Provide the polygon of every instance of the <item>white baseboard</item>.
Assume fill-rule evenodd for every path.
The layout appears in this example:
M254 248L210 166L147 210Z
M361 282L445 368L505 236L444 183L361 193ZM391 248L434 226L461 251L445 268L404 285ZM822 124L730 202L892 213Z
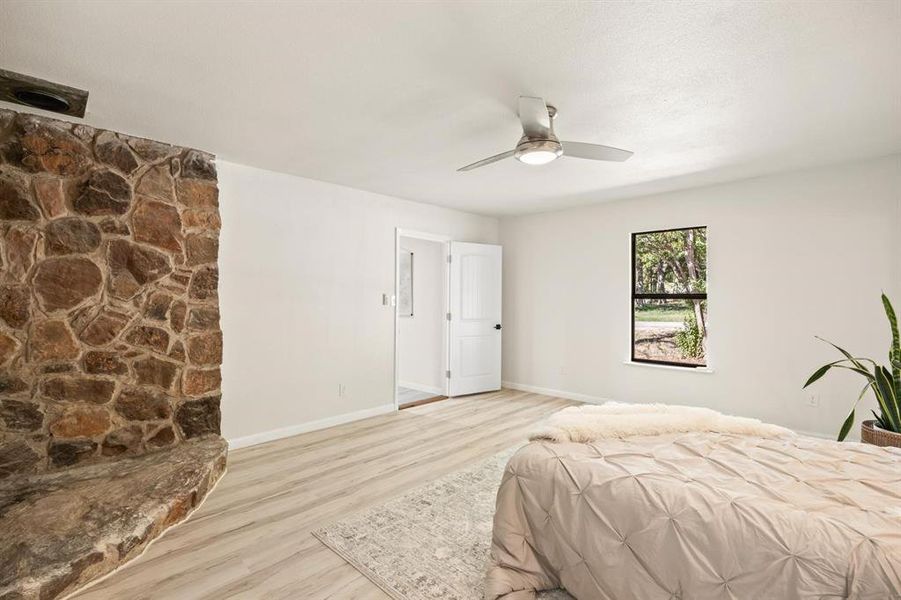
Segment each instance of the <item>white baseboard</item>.
M541 387L513 382L505 381L501 383L504 388L535 393L594 404L602 404L612 399L602 397Z
M229 450L234 450L292 436L335 426L396 411L396 406L392 403L330 417L318 420L244 436L228 440Z
M397 386L427 393L432 393L436 395L444 395L444 390L439 387L403 381L399 381Z
M513 382L503 381L502 385L504 388L535 393L587 403L594 404L602 404L612 399L583 394L535 386ZM818 432L799 430L793 430L800 435L824 439L835 440L834 436Z

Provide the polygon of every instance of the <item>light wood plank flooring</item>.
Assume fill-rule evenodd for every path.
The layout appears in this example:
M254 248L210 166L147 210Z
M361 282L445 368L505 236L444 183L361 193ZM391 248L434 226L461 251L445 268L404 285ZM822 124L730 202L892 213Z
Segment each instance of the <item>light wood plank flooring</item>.
M79 600L122 599L304 599L319 600L388 599L386 594L310 535L310 531L371 504L378 503L524 441L532 424L573 402L541 395L505 390L494 393L452 399L231 452L227 473L197 513L155 542L143 556L89 589L71 597Z

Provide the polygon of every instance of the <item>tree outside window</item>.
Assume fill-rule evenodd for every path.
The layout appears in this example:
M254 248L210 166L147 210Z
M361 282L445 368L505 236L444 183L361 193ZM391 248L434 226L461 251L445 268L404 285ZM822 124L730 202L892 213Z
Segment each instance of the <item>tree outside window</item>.
M690 367L706 366L708 330L707 317L707 227L685 228L632 234L632 262L633 266L632 299L633 332L632 337L632 361L645 362Z

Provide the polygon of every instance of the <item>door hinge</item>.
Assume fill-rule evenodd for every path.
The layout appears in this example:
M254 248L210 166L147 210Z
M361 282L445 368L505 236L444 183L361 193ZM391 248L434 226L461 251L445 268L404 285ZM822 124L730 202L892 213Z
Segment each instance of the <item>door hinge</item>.
M450 370L446 370L446 378L450 379L451 377L451 372Z
M450 312L449 311L446 315L447 321L451 321L452 317Z
M449 254L447 257L447 262L450 263L452 262L452 255Z

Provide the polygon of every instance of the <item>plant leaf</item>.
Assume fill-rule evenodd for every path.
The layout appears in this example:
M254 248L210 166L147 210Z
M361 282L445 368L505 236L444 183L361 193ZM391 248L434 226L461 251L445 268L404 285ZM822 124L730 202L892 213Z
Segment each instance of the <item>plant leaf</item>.
M830 341L816 335L816 338L829 344L843 354L847 359L852 360L853 358L851 354L845 350Z
M872 384L868 382L863 388L859 394L843 424L838 435L837 441L841 442L845 440L853 425L855 420L855 411L860 402Z
M819 379L829 371L836 363L831 363L823 366L816 370L809 378L802 388L803 389L807 387Z
M853 425L855 418L855 408L852 408L849 413L844 422L838 434L837 441L839 442L843 442L848 434L850 430Z
M897 432L901 429L901 418L894 410L897 405L897 399L895 396L891 376L886 368L880 367L875 370L875 385L874 390L881 409L883 420L888 426L889 430Z
M846 359L834 361L823 366L813 373L801 389L804 389L822 377L832 368L846 368L862 374L872 379L872 375L861 365L858 362L859 367L850 367L840 364L846 362L850 362Z
M901 434L901 399L899 399L898 393L893 384L892 372L887 367L881 367L882 375L883 375L888 393L886 399L889 411L889 420L894 422L894 431Z
M816 336L816 338L829 344L832 346L845 356L847 360L851 362L857 367L862 370L866 370L864 366L860 363L864 362L868 362L876 368L877 364L873 359L862 357L858 358L854 357L847 351L826 339Z
M866 377L869 381L874 381L875 379L874 375L862 368L850 367L845 365L837 364L833 368L841 368L849 370L860 374Z
M893 307L888 297L883 293L881 297L890 326L892 337L892 344L890 348L889 357L891 368L896 400L901 397L901 336L899 332L897 317ZM895 408L897 412L901 412L896 402Z

